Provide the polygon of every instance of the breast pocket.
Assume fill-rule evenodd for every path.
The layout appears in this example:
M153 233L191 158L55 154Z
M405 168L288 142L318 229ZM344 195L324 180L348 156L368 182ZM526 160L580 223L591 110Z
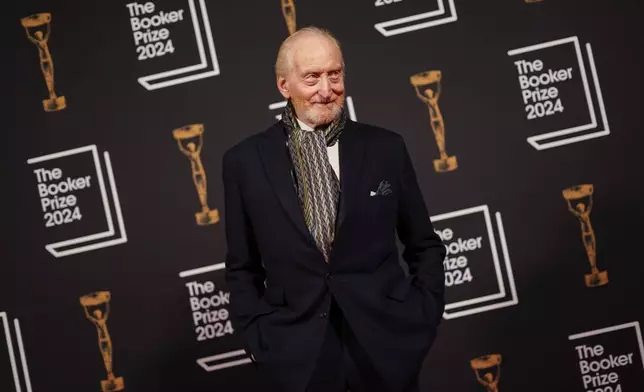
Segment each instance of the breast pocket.
M399 194L398 180L392 176L372 176L365 182L362 189L362 193L359 202L364 210L364 216L373 222L373 220L380 224L388 222L395 219Z

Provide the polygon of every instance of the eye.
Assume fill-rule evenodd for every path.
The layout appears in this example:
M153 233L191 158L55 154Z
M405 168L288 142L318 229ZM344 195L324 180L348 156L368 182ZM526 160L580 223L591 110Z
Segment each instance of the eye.
M306 82L313 83L318 79L317 75L313 74L309 74L305 75L304 79Z

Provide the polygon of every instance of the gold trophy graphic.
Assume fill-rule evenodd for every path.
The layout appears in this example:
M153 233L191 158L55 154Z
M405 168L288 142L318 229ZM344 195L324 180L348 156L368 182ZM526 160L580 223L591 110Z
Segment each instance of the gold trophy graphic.
M99 349L101 353L107 373L107 380L101 380L101 387L103 392L109 392L124 390L124 382L123 377L115 377L113 372L112 355L113 351L112 346L112 342L106 325L110 309L109 304L111 296L110 291L99 291L81 297L80 302L84 309L86 317L96 326L98 334Z
M294 2L294 0L281 0L282 13L286 22L289 33L291 36L296 30L296 12Z
M589 260L591 268L591 273L585 275L585 282L587 287L595 287L602 286L608 283L607 271L598 271L596 260L596 241L594 231L591 224L590 218L593 202L592 193L593 195L593 184L584 184L564 189L562 193L567 202L569 211L578 218L581 224L582 238Z
M43 100L43 106L45 111L49 112L58 111L66 108L66 101L64 96L57 96L54 90L54 69L53 62L48 45L48 41L51 29L51 13L41 13L28 16L21 19L21 23L25 29L28 39L37 46L39 53L41 69L45 79L50 97L51 98Z
M192 124L173 130L173 136L177 141L180 151L189 158L191 164L193 180L197 191L202 208L200 212L195 213L197 224L202 225L208 225L217 223L220 220L218 209L210 210L207 203L207 185L206 174L200 156L203 144L204 124Z
M498 386L500 379L500 366L502 358L500 354L493 354L475 358L470 361L471 366L474 371L478 381L485 387L487 392L498 392L499 390Z
M456 156L448 156L445 150L445 129L444 120L442 116L438 105L438 101L441 91L441 71L435 70L433 71L428 71L416 74L410 77L410 81L414 88L419 99L427 105L429 112L430 122L439 150L440 158L434 160L434 167L436 172L447 172L457 169L457 161Z

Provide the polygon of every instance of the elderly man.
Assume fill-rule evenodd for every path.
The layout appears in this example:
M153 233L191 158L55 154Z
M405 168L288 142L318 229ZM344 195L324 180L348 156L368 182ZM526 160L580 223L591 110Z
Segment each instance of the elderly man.
M417 391L421 365L434 339L444 307L444 246L434 231L403 138L396 133L348 119L343 108L345 98L343 58L338 41L326 30L310 27L299 30L284 41L279 50L276 65L277 87L288 102L281 120L265 131L247 138L226 152L223 159L223 175L225 191L225 224L227 241L226 274L236 329L242 336L259 373L274 390L280 392L333 391ZM399 263L395 232L405 247L403 257L408 266L408 275Z

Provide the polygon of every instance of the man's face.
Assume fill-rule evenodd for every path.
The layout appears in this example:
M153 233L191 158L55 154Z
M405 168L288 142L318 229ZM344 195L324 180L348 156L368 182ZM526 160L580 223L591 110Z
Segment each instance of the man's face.
M316 35L308 35L300 38L294 43L291 49L291 62L286 77L278 77L278 87L285 98L290 98L299 119L313 127L328 124L339 116L344 104L344 74L342 54L338 48L325 37Z

